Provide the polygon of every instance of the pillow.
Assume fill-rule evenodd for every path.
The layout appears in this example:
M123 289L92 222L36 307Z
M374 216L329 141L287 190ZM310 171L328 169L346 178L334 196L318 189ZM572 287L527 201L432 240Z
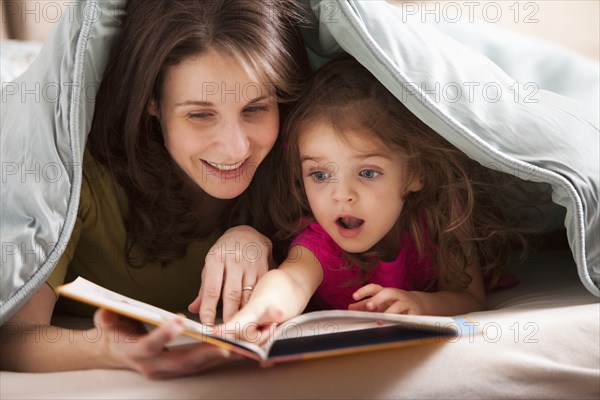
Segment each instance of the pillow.
M564 224L581 281L591 293L600 297L600 211L598 205L598 192L600 176L600 147L597 111L573 99L545 89L554 79L563 83L554 85L567 94L573 85L579 92L583 82L587 83L590 93L598 93L598 64L565 53L552 46L530 48L527 41L516 42L483 34L476 38L477 33L472 26L429 24L405 14L406 9L383 1L369 2L350 0L336 2L315 0L310 2L318 21L318 32L312 32L307 36L312 52L320 57L329 57L344 51L352 55L368 69L417 116L446 139L484 166L514 175L534 185L550 185L552 202L567 209ZM530 60L546 60L551 65L555 60L564 67L551 79L547 76L539 80L543 85L531 86L526 83L537 83L533 71L543 75L548 68L529 69L529 75L533 81L518 82L486 56L472 48L486 48L483 43L489 43L488 51L500 59L507 54L527 54ZM518 58L504 57L505 64L518 72ZM472 47L460 43L461 38ZM561 213L555 206L553 212Z

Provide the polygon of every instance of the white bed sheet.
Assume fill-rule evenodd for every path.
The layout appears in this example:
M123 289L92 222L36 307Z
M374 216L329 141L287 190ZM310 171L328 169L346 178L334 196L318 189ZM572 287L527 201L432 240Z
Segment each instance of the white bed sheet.
M470 339L462 338L454 343L442 343L279 365L271 368L262 368L250 361L226 366L202 375L166 381L149 381L136 373L128 371L98 370L40 374L0 372L0 399L185 399L200 398L221 399L244 398L276 399L317 398L345 399L360 398L380 399L451 398L474 398L599 399L600 392L600 303L580 283L572 257L567 249L548 249L531 255L526 263L513 269L522 282L517 287L492 294L489 299L490 311L469 314L470 319L479 323L483 334Z

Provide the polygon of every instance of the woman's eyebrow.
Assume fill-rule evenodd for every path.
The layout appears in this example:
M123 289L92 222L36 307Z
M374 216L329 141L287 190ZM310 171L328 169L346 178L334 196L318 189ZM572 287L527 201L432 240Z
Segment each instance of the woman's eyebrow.
M179 103L176 104L175 107L179 107L192 105L206 107L210 107L214 106L214 104L210 102L197 100L186 100L186 101Z
M176 104L175 107L181 107L193 105L195 106L208 107L213 107L215 104L211 102L199 100L187 100ZM247 102L247 104L249 104L261 101L271 97L271 96L267 95L263 95L252 99Z
M262 101L263 100L267 99L273 96L267 95L261 95L263 96L259 96L248 101L247 104L249 104Z

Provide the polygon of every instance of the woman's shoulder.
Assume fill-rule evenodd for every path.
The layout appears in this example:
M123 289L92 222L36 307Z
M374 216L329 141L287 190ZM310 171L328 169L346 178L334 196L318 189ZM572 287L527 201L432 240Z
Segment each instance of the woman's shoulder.
M94 158L87 146L84 151L82 166L83 175L84 181L88 183L93 185L105 181L111 181L113 180L109 171L107 168Z
M90 151L86 148L84 152L82 167L82 173L83 177L82 181L80 199L80 212L91 213L100 206L109 208L116 207L120 210L127 210L126 194L122 187L116 182L109 169L94 158Z

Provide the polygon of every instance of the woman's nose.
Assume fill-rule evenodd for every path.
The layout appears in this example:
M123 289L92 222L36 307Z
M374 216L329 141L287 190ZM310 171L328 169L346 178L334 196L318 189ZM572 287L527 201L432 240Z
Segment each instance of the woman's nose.
M241 161L248 157L249 154L250 142L248 134L242 126L238 123L231 123L226 126L223 131L219 134L220 138L220 146L222 154L225 158L222 162L236 162Z

